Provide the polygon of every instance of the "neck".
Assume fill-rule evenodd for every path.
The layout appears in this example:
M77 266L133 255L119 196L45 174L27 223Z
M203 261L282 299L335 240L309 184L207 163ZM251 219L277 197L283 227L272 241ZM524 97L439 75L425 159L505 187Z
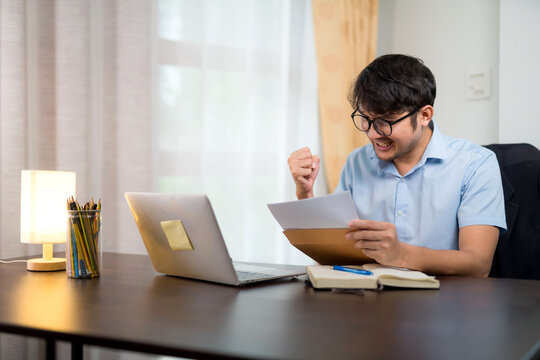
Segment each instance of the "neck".
M399 174L403 176L409 172L413 167L419 163L428 145L432 135L432 131L430 127L426 127L422 130L422 134L415 144L411 144L412 148L404 154L393 160L394 165L399 173Z

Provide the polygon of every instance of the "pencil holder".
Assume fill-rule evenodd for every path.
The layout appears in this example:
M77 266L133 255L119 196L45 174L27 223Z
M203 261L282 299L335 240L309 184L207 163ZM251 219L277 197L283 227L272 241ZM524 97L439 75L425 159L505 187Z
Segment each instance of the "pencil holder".
M100 276L101 268L102 249L101 242L101 210L68 210L67 235L68 237L66 247L66 267L69 278L94 278Z

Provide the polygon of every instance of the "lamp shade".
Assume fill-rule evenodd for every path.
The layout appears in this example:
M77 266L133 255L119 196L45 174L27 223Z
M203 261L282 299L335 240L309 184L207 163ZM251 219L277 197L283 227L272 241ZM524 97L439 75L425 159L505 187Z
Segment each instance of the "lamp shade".
M31 170L23 170L21 173L21 207L20 230L20 241L24 243L36 243L43 244L64 243L66 239L67 199L72 196L75 196L76 180L76 172Z

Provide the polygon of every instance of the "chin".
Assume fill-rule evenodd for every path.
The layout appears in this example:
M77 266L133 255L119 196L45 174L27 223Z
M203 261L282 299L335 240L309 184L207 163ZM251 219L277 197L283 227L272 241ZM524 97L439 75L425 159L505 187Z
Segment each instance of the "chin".
M376 156L381 160L386 161L392 161L398 157L399 153L393 147L387 151L383 151L379 150L375 144L373 144Z
M387 153L381 154L380 153L376 151L376 156L381 160L390 162L397 158L398 156L395 152L391 153Z
M392 162L394 160L399 156L397 155L393 155L381 156L377 155L377 156L380 160L388 162Z

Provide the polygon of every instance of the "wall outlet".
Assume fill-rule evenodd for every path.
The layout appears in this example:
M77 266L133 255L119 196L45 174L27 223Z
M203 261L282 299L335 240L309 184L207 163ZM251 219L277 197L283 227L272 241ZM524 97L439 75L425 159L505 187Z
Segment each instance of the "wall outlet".
M491 73L490 69L485 69L477 71L466 73L466 90L465 95L466 100L489 99L491 95Z

